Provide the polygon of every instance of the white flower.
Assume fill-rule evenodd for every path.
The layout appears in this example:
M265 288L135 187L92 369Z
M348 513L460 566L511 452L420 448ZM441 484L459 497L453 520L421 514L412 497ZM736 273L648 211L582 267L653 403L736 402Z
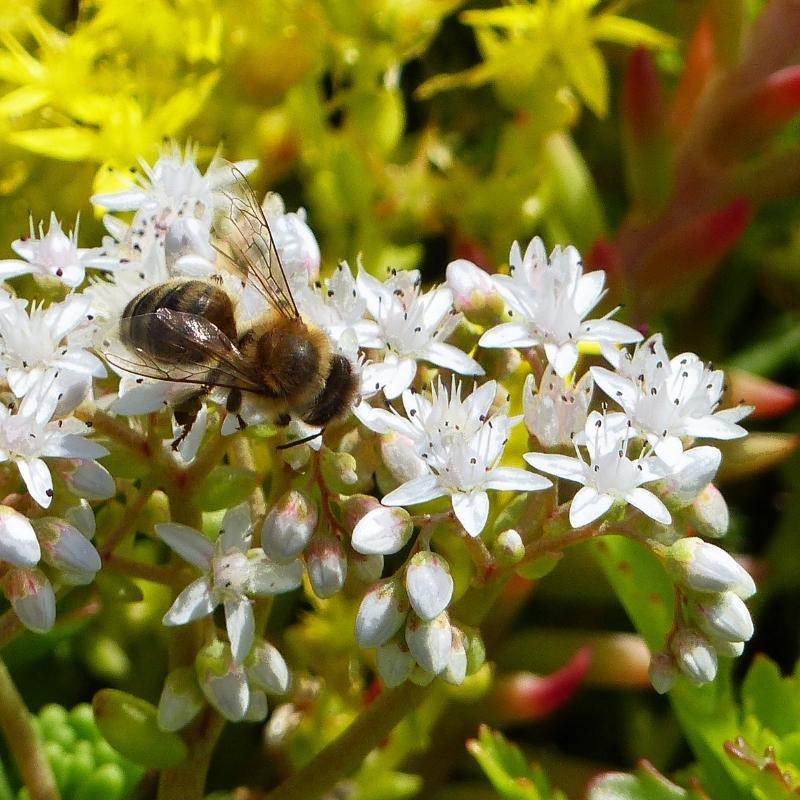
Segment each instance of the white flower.
M33 499L43 508L50 505L53 492L51 475L44 458L94 459L107 454L107 450L101 446L84 438L89 431L88 427L75 418L51 419L59 399L52 389L53 384L40 383L25 396L18 410L13 411L5 406L0 406L0 462L11 461L15 463Z
M477 362L458 348L443 341L453 332L461 317L454 312L452 293L447 287L435 288L426 293L420 293L419 274L404 272L394 274L386 283L382 283L361 269L355 281L373 319L378 323L384 358L382 362L373 362L365 366L362 375L362 386L365 394L381 391L390 399L397 397L410 386L416 374L418 360L425 360L460 374L483 375L483 369Z
M165 523L156 526L157 534L183 558L205 573L182 591L166 614L163 621L165 625L182 625L209 615L220 603L224 606L227 630L234 659L239 664L245 659L253 643L255 631L255 624L250 598L286 592L300 585L302 578L302 565L298 560L283 565L270 560L259 550L251 550L251 523L248 508L243 504L226 512L218 539L214 544L199 532L185 525Z
M284 202L281 196L274 192L268 192L264 198L262 206L278 251L281 257L281 263L291 284L297 282L303 285L308 285L317 279L320 270L321 256L319 245L306 220L305 210L301 208L296 212L286 212Z
M569 515L570 523L574 529L589 524L606 513L616 501L629 503L656 521L667 525L671 520L671 515L660 499L650 491L641 488L641 484L663 477L665 470L660 461L651 455L632 460L625 455L631 433L622 414L604 415L594 410L589 416L585 426L585 445L590 457L589 463L583 460L578 450L578 458L554 454L530 453L524 455L525 460L537 469L583 485L571 502Z
M59 413L63 415L77 406L90 391L92 377L105 377L106 372L101 361L86 349L67 340L70 335L88 324L92 317L90 311L91 299L75 293L59 303L53 303L46 308L34 304L26 311L27 301L9 298L0 300L0 353L6 368L6 379L11 390L17 397L24 397L40 382L53 383L52 391L60 395Z
M548 260L542 241L537 237L531 241L523 257L517 242L512 245L509 259L511 275L493 275L497 289L518 321L501 324L484 333L479 342L483 348L543 346L548 361L559 376L565 377L574 369L578 358L578 344L585 342L607 344L638 342L643 337L636 330L607 318L583 320L604 296L605 273L599 270L583 275L583 263L575 247L555 248Z
M639 433L647 437L659 457L671 463L679 457L683 448L681 437L700 437L726 440L745 436L747 431L736 423L753 410L748 405L716 411L724 389L722 370L712 370L693 353L684 353L669 359L659 334L652 337L637 349L632 357L604 351L617 361L617 373L601 367L590 368L595 382L609 397L620 405Z
M16 240L11 246L15 253L20 256L21 260L12 259L0 260L0 280L31 273L36 278L54 279L71 288L78 287L84 280L86 267L101 267L101 248L81 248L77 247L79 220L76 220L75 231L65 235L54 213L51 213L48 233L44 234L43 223L40 223L37 237L32 217L30 221L30 235Z
M576 384L569 383L554 372L549 364L542 377L537 391L535 385L535 380L531 374L527 376L523 392L524 421L529 432L536 437L544 448L551 448L563 445L571 445L572 436L584 428L587 417L593 389L593 381L590 373L586 372Z

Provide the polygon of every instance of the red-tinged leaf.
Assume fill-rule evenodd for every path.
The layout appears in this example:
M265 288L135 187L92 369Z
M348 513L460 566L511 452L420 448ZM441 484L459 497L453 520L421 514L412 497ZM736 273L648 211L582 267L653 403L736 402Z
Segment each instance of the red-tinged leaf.
M795 407L800 400L800 392L790 387L775 382L743 370L733 369L726 372L729 389L729 396L736 402L742 402L756 407L748 419L769 419L782 416Z
M488 702L488 706L494 715L498 724L528 721L548 716L566 704L583 683L591 662L592 654L591 648L583 646L563 668L547 676L540 676L526 672L520 672L508 675L499 680Z
M785 433L766 433L754 432L744 438L726 442L722 446L724 458L719 474L719 481L728 481L746 479L763 473L779 465L793 455L800 445L800 435Z
M699 22L691 41L686 58L686 66L675 96L671 117L672 129L679 136L691 117L716 65L716 55L712 22L708 15L704 15Z
M642 140L652 140L663 133L664 111L662 87L654 60L645 48L639 47L631 54L625 74L623 89L622 106L623 121L627 133L635 139Z

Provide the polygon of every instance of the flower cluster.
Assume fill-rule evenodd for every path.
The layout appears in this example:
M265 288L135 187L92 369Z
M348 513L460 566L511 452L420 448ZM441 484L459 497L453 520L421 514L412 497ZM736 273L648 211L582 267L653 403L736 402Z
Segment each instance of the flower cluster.
M207 635L188 666L170 672L159 705L160 725L174 731L189 723L208 702L229 720L264 720L268 694L284 694L290 688L289 669L280 652L261 635L267 597L304 590L311 604L352 603L357 646L374 652L374 666L386 686L443 679L458 684L482 665L483 645L454 602L475 581L525 565L527 548L554 530L586 529L586 538L609 531L635 538L657 554L675 581L679 613L664 649L653 658L653 684L664 691L680 670L696 682L713 679L717 655L735 655L753 631L744 601L756 587L733 558L692 534L722 535L727 525L727 508L712 482L722 457L718 448L694 440L742 437L746 406L721 410L724 377L689 352L670 358L659 335L647 338L608 315L591 316L605 294L605 273L586 271L574 247L556 248L549 258L540 239L510 249L509 275L490 275L463 258L448 265L446 284L424 289L417 271L393 271L383 280L343 261L328 279L320 278L321 252L303 212L287 212L278 195L267 195L261 207L285 273L285 287L306 325L320 329L360 383L351 416L323 431L290 419L288 450L270 449L271 505L258 485L203 517L200 490L241 430L261 422L286 425L265 391L231 391L227 359L208 354L206 370L173 378L169 369L139 369L118 334L120 313L135 296L167 281L212 279L231 296L239 335L235 342L206 326L235 364L250 326L269 313L255 280L234 272L225 257L232 219L231 194L256 163L215 161L202 173L192 151L172 147L118 192L94 196L108 230L101 246L82 250L53 217L48 228L12 245L20 259L0 262L3 279L29 273L59 299L44 305L0 289L0 461L7 495L0 506L0 556L7 564L2 586L19 617L32 630L49 630L55 618L55 588L91 582L102 561L90 541L95 525L94 506L122 488L98 462L107 450L88 437L90 420L103 416L109 436L140 443L153 462L150 484L164 487L170 501L198 511L193 526L160 520L154 534L193 569L156 563L144 574L179 589L162 622L169 627L201 622ZM470 554L472 571L455 569L454 549ZM253 434L274 442L286 435L263 427ZM119 376L118 385L108 381L100 352ZM255 257L272 258L254 239ZM246 461L248 476L258 475L259 464ZM179 496L187 484L196 495Z

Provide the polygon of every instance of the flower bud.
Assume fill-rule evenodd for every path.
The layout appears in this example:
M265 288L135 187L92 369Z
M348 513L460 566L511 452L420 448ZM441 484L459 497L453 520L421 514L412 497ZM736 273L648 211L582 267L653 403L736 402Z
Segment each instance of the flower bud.
M356 494L346 498L342 505L342 522L346 530L351 533L361 519L371 511L382 506L380 501L371 495L361 494Z
M461 311L471 321L481 324L492 324L503 311L503 302L497 293L493 282L489 274L472 262L465 259L457 259L449 263L446 270L446 283L453 293L453 300L456 310Z
M404 642L393 641L378 648L376 656L377 668L382 680L387 688L393 688L403 683L409 676L414 666L414 658Z
M731 591L726 591L721 593L699 596L694 603L694 609L697 622L702 631L712 638L733 642L741 642L748 641L754 633L754 627L749 611L741 598Z
M738 658L743 654L745 646L744 641L740 641L732 642L710 637L710 641L716 652L719 657L734 658Z
M411 605L418 616L425 621L430 621L439 616L448 606L452 598L454 585L447 562L441 555L427 551L421 551L414 555L407 566L405 576L405 585Z
M275 560L286 562L291 561L301 553L308 544L317 525L318 513L316 504L303 493L293 489L282 496L277 502L264 520L261 533L261 545L264 551Z
M290 685L290 674L287 664L278 649L268 642L261 640L257 640L246 663L247 675L254 685L266 692L281 695L287 693Z
M73 585L85 585L91 582L102 565L99 555L91 543L78 529L58 518L46 517L34 521L34 527L42 549L42 556L47 563L61 571L64 582Z
M355 552L350 555L350 566L353 570L353 574L361 581L365 583L373 583L381 578L384 566L384 556L379 554L369 555L363 555Z
M31 630L40 633L46 633L51 629L55 621L55 596L52 586L44 573L37 569L24 569L18 568L9 570L3 578L3 591L23 625Z
M303 715L293 703L285 703L275 708L264 730L264 736L265 744L268 749L275 750L281 748L289 735L299 727L303 720Z
M250 704L250 691L244 668L234 662L230 647L218 641L214 641L201 650L196 659L195 666L199 685L209 703L230 721L237 722L244 719Z
M33 527L28 518L9 506L0 505L0 560L7 562L18 567L33 567L38 563L41 557L40 546Z
M342 546L338 539L329 533L318 533L312 539L306 554L306 561L309 577L314 593L321 598L328 598L340 591L344 584L347 572L347 562L346 555Z
M691 507L692 515L692 523L700 535L712 538L718 538L724 536L728 531L730 517L728 507L723 495L713 483L709 483L694 500Z
M719 592L729 590L734 591L741 599L746 599L754 594L756 590L755 583L747 571L726 551L697 537L687 537L677 541L667 550L671 559L670 568L685 585L698 592Z
M717 655L715 649L707 639L695 631L688 629L680 629L671 641L671 650L681 671L695 684L701 684L711 682L715 678L717 670Z
M103 500L114 496L116 492L116 485L113 477L105 467L93 460L72 459L57 461L57 467L60 476L71 493L86 500Z
M511 565L519 563L525 557L525 546L519 533L513 529L507 529L500 533L492 547L492 553L499 562L504 565Z
M380 437L380 451L383 462L392 477L399 483L403 483L424 475L429 472L429 468L423 459L416 455L414 444L409 438L399 433L389 432Z
M447 613L444 612L433 620L423 621L415 615L409 615L405 630L405 637L411 653L416 661L422 668L435 675L441 673L448 665L452 643L451 627Z
M673 686L678 673L677 672L674 660L669 652L662 651L651 656L649 667L649 675L651 684L657 693L664 694L670 690Z
M160 729L167 731L178 731L195 718L205 703L202 693L198 685L194 670L190 667L179 667L168 674L159 700L157 721Z
M367 591L359 607L355 625L356 638L360 646L364 648L379 647L388 641L401 627L408 611L408 602L402 587L397 579L391 578L380 582Z
M468 663L467 654L468 641L465 633L455 626L451 626L452 637L450 654L447 666L445 670L442 674L443 679L449 683L457 686L462 684L466 676Z
M76 528L89 540L93 539L96 531L96 522L94 512L92 508L86 500L81 499L79 505L73 506L67 509L64 513L64 520Z
M374 554L389 555L397 552L407 543L413 531L413 523L410 515L403 507L390 507L380 506L370 511L360 519L353 530L351 542L353 549L362 554Z
M671 510L678 510L690 505L698 497L714 478L721 462L721 453L718 448L709 446L693 447L682 453L671 466L670 475L652 484L653 489Z
M359 483L359 477L357 471L357 463L352 454L345 452L336 452L326 449L321 454L320 461L323 480L333 491L345 494L353 491L355 486Z

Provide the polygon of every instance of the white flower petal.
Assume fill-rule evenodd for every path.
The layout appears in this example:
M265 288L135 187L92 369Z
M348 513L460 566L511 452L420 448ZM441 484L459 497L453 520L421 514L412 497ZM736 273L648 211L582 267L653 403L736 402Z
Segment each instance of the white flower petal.
M552 486L552 482L548 479L520 468L508 467L499 467L489 471L483 485L487 489L522 491L536 491L545 489Z
M611 507L614 501L613 497L607 494L602 494L592 487L584 486L575 495L570 505L569 519L573 528L579 528L589 524L605 514Z
M457 518L469 535L474 537L479 535L485 526L489 512L489 499L486 492L474 492L469 494L456 493L452 495L452 502L453 510Z
M538 339L532 336L527 326L517 323L502 323L485 332L479 340L479 346L486 348L508 348L512 347L525 348L538 344Z
M242 663L247 656L252 646L255 634L255 621L250 601L246 598L239 598L234 600L225 600L224 607L226 622L226 628L229 637L233 659L237 663Z
M420 352L420 356L434 364L464 375L483 375L484 371L480 364L457 347L449 344L437 341L432 341Z
M585 465L577 458L555 454L533 453L527 453L522 456L532 467L564 479L581 483L586 483Z
M625 493L624 497L629 503L657 522L666 525L670 524L672 519L669 511L660 499L651 492L641 487L637 487Z
M156 533L165 542L182 558L203 571L209 571L214 553L214 546L211 541L194 529L185 525L174 523L160 523L155 526Z
M163 624L169 626L186 624L205 617L212 613L217 604L212 596L210 583L206 577L201 577L190 584L179 594L163 618Z
M440 486L436 475L428 474L411 480L386 495L382 500L383 505L412 505L428 501L443 496L448 493Z
M0 561L8 562L18 567L34 567L41 558L41 550L33 527L27 517L8 506L0 505Z
M17 465L21 476L31 497L41 506L45 508L49 507L52 499L52 479L49 469L44 461L38 458L17 460Z

